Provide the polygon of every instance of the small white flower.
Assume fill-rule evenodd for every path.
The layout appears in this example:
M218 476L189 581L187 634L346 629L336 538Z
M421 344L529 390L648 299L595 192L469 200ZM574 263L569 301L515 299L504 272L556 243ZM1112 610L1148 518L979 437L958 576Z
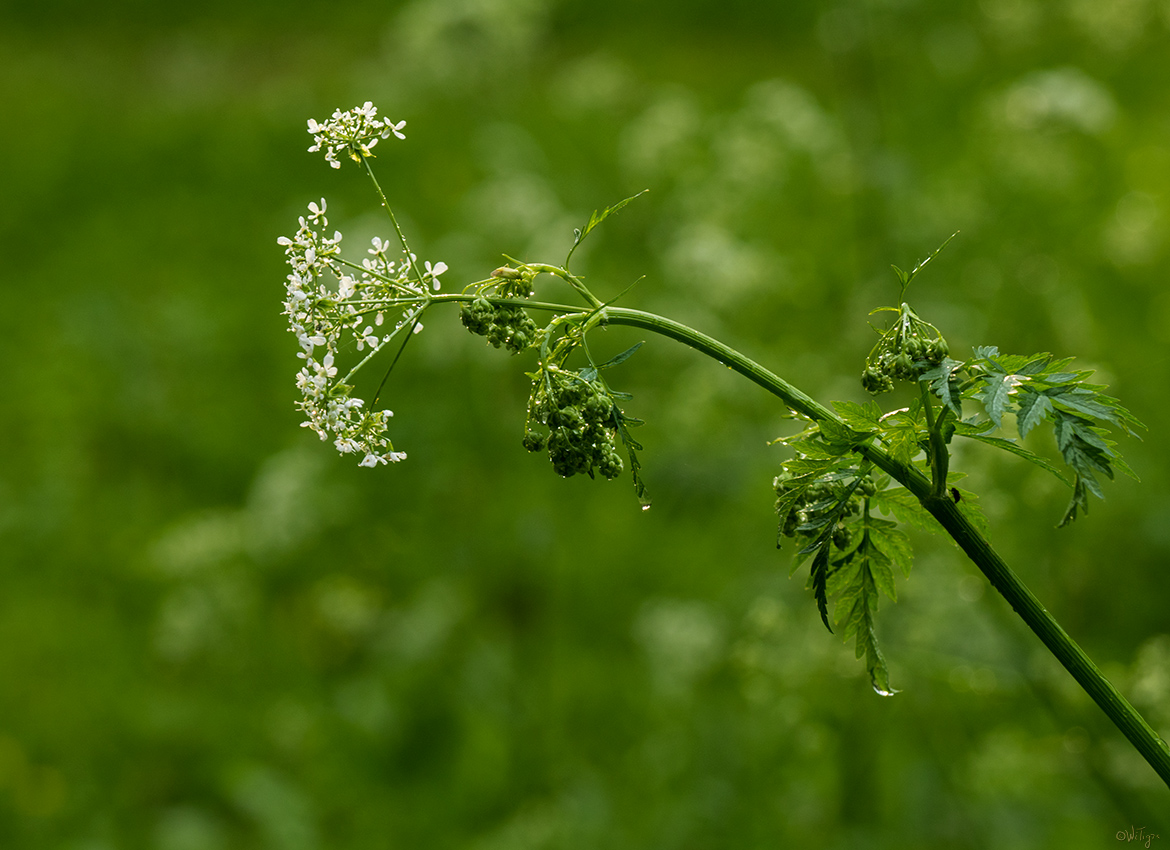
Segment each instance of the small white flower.
M367 344L372 348L377 348L379 344L379 338L372 334L373 327L367 326L361 333L357 335L357 350L362 351Z
M433 268L430 260L424 263L428 279L432 280L433 288L437 291L440 287L439 276L449 269L445 262L440 261Z

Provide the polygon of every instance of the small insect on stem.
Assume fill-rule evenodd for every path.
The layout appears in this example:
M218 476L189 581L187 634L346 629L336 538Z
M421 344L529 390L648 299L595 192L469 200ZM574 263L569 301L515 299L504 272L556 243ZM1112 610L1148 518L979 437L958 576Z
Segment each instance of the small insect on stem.
M950 492L955 503L957 503L961 501L960 491L955 487L950 488Z

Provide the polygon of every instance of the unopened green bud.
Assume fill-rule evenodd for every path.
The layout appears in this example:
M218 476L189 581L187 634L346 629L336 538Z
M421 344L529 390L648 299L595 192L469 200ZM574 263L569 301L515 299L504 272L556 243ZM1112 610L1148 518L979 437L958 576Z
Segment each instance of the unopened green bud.
M930 343L928 350L925 356L933 365L939 365L949 353L949 347L945 340L940 337Z

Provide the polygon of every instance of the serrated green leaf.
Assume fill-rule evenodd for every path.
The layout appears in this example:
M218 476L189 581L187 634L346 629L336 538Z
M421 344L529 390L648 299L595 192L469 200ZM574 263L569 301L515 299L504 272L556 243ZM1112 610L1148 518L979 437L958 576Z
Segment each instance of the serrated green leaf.
M882 414L879 406L872 401L864 405L848 401L834 401L831 405L848 427L858 432L865 433L873 432L879 428L879 421Z
M884 657L880 651L874 634L871 629L868 634L865 647L866 662L871 681L871 685L876 693L881 696L891 696L899 692L890 685L888 669Z
M956 434L989 445L996 447L1016 455L1048 471L1071 488L1072 483L1059 468L1046 459L1037 455L1014 442L1006 439L987 436L979 433L966 433L963 425L961 425L956 428Z
M834 615L838 630L838 634L844 643L857 634L859 628L864 626L866 614L866 608L863 590L860 586L856 586L841 594L834 607Z
M825 443L830 451L834 451L842 454L863 443L868 439L869 434L857 432L847 426L827 418L818 423L819 429Z
M783 531L787 524L788 518L792 511L799 502L802 494L800 490L796 489L787 490L777 497L776 510L778 518L777 549L782 548L781 538L783 537Z
M1113 454L1103 436L1108 433L1104 429L1096 427L1077 417L1066 417L1064 421L1068 422L1068 427L1075 436L1086 444L1096 449L1101 453L1108 456Z
M921 440L925 437L925 433L916 426L910 425L888 431L883 436L886 442L890 455L898 462L908 464L922 451Z
M1050 399L1045 394L1029 391L1019 393L1017 420L1017 429L1021 438L1025 438L1030 431L1042 422L1051 412L1053 407Z
M908 578L911 570L913 558L913 550L909 537L903 532L896 528L895 524L871 518L870 537L876 547L894 564L898 565L904 576ZM923 512L930 521L934 522L934 518L924 511Z
M988 416L997 427L1002 427L1002 416L1012 410L1012 393L1021 380L1016 374L1008 374L985 376L985 388L975 395L983 404Z
M1084 513L1088 513L1088 494L1083 480L1078 474L1074 487L1074 492L1066 511L1057 527L1062 528L1068 525L1077 518L1078 511Z
M829 575L826 585L826 592L830 597L842 592L848 587L856 583L864 559L857 557L843 558L837 562L839 566Z
M994 363L994 358L998 357L998 348L995 346L976 346L973 351L975 358L978 360Z
M827 540L817 552L813 559L810 576L810 580L821 618L826 627L832 634L833 630L829 620L826 589L829 561L829 553L830 545Z
M879 550L873 549L869 554L868 565L875 584L891 601L897 601L897 593L894 581L894 575L889 561Z
M812 457L805 455L793 458L785 462L782 467L792 478L798 480L818 478L838 470L843 464L851 462L852 458L844 458L839 455L828 455L820 457Z
M821 514L798 526L796 530L799 532L805 532L814 531L824 527L832 523L836 524L838 517L834 514L826 513ZM809 551L821 544L819 540L815 540L804 548Z
M1122 457L1115 455L1112 459L1112 464L1122 471L1126 475L1132 479L1140 482L1140 478Z
M644 341L640 341L627 349L596 367L599 370L607 369L620 364L624 362L628 359L644 345Z
M629 433L627 425L631 420L627 419L618 406L614 404L612 410L616 431L626 448L629 460L631 476L636 496L642 509L646 510L651 506L651 502L646 485L640 475L641 465L637 452L642 451L642 446Z
M1013 365L1009 365L1010 369L1017 374L1029 376L1037 375L1043 373L1048 367L1051 361L1051 355L1047 353L1043 353L1020 358L1024 361L1020 366Z
M1001 354L997 352L982 365L990 366L990 371L1000 374L1014 374L1028 376L1036 375L1043 372L1051 360L1051 354L1045 353L1027 355Z
M917 529L934 533L945 531L934 517L927 512L913 494L901 487L893 487L888 489L880 490L870 497L871 504L887 516L894 516L897 520Z
M1120 424L1113 410L1097 401L1097 393L1082 387L1074 388L1059 387L1045 390L1044 393L1052 402L1093 419L1101 419L1116 424Z

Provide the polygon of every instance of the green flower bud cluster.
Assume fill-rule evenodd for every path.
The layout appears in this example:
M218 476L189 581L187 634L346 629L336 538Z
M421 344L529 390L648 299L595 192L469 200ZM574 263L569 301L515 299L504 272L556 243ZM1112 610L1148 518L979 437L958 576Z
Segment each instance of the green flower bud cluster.
M785 537L816 537L824 532L824 523L817 524L817 520L826 519L830 512L836 511L850 484L845 482L821 480L809 485L794 479L790 473L782 472L773 482L777 498L776 506L779 513L784 510L793 492L797 491L797 501L786 514L780 532ZM852 532L845 520L859 513L863 500L873 495L877 488L871 478L865 477L853 491L831 531L833 545L840 550L846 549L852 540ZM801 531L801 527L814 523L815 528Z
M469 303L464 303L461 307L461 322L474 334L486 337L489 343L497 348L504 347L515 354L532 346L537 340L538 330L536 324L521 307L513 305L495 305L485 297L481 296Z
M586 381L577 372L547 371L536 381L539 388L530 402L529 422L523 441L524 448L532 452L547 450L555 471L565 478L581 472L593 476L595 469L608 479L616 478L623 471L623 460L618 452L614 403L601 381ZM533 427L534 421L549 428L547 437ZM551 387L544 384L544 375L551 381Z
M914 318L910 332L905 334L894 328L885 334L868 358L861 379L863 388L874 395L892 390L895 380L917 381L923 373L942 363L950 352L947 343L933 326Z
M478 297L469 304L465 303L461 306L461 321L472 333L486 337L489 343L497 348L504 347L516 354L538 342L538 330L536 324L521 307L513 305L495 305L484 296L485 291L503 298L528 298L533 294L532 282L538 272L521 263L517 269L506 266L495 269L491 275L493 283L482 288Z

